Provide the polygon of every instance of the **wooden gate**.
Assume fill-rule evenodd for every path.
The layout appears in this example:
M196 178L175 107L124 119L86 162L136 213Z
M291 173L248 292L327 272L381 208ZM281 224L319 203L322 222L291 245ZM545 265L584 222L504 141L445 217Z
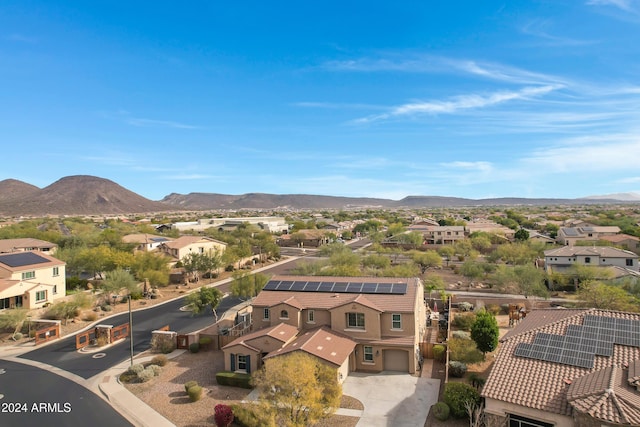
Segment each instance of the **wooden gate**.
M176 348L179 349L188 349L189 347L189 336L187 335L177 335L177 339Z
M85 347L91 344L96 338L96 332L95 328L76 334L76 349L80 349Z
M125 337L129 336L129 323L126 323L110 329L110 342L113 343L118 340Z
M43 328L36 331L35 338L35 345L37 345L60 337L60 325L56 323L56 325Z

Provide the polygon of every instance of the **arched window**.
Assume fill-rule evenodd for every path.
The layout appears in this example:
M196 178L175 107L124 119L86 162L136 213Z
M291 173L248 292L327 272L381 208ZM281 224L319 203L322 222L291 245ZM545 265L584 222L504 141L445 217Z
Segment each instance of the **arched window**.
M287 310L282 310L280 314L280 318L287 319L288 319L288 314Z

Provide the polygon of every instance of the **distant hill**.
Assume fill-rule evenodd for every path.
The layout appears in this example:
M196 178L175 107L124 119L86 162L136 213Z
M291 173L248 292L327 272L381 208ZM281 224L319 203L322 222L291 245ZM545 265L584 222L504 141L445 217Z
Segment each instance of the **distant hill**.
M640 202L640 194L637 199L632 199L629 193L605 196L592 196L580 199L550 199L504 198L474 199L434 196L411 196L398 200L358 197L344 197L302 194L281 195L262 193L251 193L239 195L229 195L214 193L169 194L160 201L149 200L107 179L92 176L81 175L65 177L42 189L15 179L0 180L0 215L11 216L85 215L120 214L162 212L181 210L193 210L281 209L347 209L352 207L389 208L412 208L484 206L535 205L567 205Z
M43 216L50 214L59 215L82 215L155 212L171 210L175 208L145 198L107 179L91 176L80 175L65 177L42 189L16 180L10 180L0 181L0 214L7 215L20 215Z
M640 202L640 194L632 192L627 193L620 193L605 195L598 195L585 197L584 199L595 200L615 200L633 202Z

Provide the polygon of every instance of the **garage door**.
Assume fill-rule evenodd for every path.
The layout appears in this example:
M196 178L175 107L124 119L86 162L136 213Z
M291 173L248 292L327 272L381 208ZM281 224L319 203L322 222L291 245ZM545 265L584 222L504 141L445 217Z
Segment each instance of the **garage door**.
M403 350L383 350L384 364L384 371L396 371L409 372L409 367L408 352Z

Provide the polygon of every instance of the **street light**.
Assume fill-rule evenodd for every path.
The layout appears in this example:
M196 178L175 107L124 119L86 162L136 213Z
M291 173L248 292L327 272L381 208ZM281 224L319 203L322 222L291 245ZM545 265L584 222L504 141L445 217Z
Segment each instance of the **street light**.
M131 294L129 294L128 298L129 320L129 324L130 346L130 361L132 367L133 365L133 333L132 335L133 329L132 319L131 300Z

